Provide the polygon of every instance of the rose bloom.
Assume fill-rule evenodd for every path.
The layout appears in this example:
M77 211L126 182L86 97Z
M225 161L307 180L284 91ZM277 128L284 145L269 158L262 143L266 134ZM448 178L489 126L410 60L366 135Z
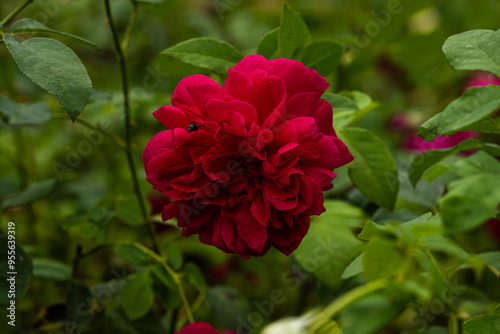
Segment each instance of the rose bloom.
M332 106L320 97L329 85L324 78L298 61L283 59L268 60L261 56L251 54L230 69L224 87L204 75L193 75L181 80L171 98L172 106L164 106L154 112L154 116L169 129L159 133L150 140L142 154L148 181L158 190L175 201L164 207L163 220L179 216L178 223L184 236L198 234L201 242L215 246L226 252L239 254L245 257L264 255L272 246L287 255L297 248L308 229L311 215L318 215L324 211L323 191L333 188L331 182L336 175L333 170L350 162L353 158L344 144L335 134L332 124Z
M472 87L487 86L490 84L498 86L500 85L500 78L496 77L496 76L489 72L483 71L475 71L469 78L465 86L465 90Z
M204 322L195 322L197 323L193 323L189 324L183 328L180 332L176 332L176 334L238 334L237 332L233 331L226 331L222 333L220 333L209 324Z
M408 138L405 146L408 150L412 151L423 152L430 150L444 149L454 147L464 140L471 138L477 138L479 133L472 131L461 131L463 132L458 132L447 137L443 135L438 136L432 141L426 141L419 136L415 134Z

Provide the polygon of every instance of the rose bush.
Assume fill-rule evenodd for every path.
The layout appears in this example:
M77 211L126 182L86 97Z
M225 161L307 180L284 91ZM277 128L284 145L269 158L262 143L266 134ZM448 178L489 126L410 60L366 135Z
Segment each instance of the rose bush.
M329 85L324 78L298 61L287 59L268 60L261 56L251 54L230 69L224 87L204 75L193 75L181 80L171 98L172 106L163 106L153 114L168 129L154 136L144 150L143 159L148 181L158 190L175 201L164 208L163 220L179 217L178 225L185 236L198 234L201 242L215 246L226 252L239 254L246 257L264 255L272 246L287 255L296 249L309 228L309 217L324 212L322 191L332 188L331 182L336 175L333 170L348 163L353 159L346 146L335 134L332 124L332 106L320 97Z

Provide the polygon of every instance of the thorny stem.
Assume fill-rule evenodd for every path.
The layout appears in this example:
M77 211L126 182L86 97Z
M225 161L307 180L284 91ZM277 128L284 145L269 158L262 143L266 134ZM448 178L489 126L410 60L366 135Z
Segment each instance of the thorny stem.
M33 0L26 0L16 8L3 19L0 23L4 26L10 23L23 9L33 2L35 1Z
M154 250L158 253L160 253L160 248L155 235L152 224L150 224L144 201L141 193L131 147L130 122L130 110L129 89L126 65L124 53L121 45L120 44L118 34L114 22L112 18L110 4L109 0L104 0L107 18L109 23L113 38L113 42L115 47L116 56L119 62L121 75L123 96L124 100L125 126L125 143L126 147L125 150L132 179L134 190L138 200L141 212L145 225L147 226L150 237L153 242Z

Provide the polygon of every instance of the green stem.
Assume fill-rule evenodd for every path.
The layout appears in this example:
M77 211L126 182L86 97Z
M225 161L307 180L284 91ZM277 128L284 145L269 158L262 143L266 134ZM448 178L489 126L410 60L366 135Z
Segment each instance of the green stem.
M384 279L373 281L349 291L337 299L329 305L321 312L316 316L312 322L311 327L311 332L314 333L330 321L330 319L345 307L357 300L373 292L381 289L387 286L388 282Z
M109 0L105 0L106 13L112 33L116 56L119 62L121 75L123 96L124 100L125 128L125 143L126 147L125 150L132 178L133 186L140 208L142 217L150 235L154 248L157 253L160 253L160 248L153 230L152 224L150 224L144 201L142 197L132 152L131 145L130 122L130 110L129 89L127 72L125 59L123 50L120 44L118 34L114 22L112 18L110 4Z
M130 42L130 37L138 15L138 6L136 2L132 0L132 3L133 7L131 17L128 25L124 34L124 38L121 47L123 51L125 58L127 58L129 42Z
M186 312L186 314L191 324L192 322L193 324L194 320L193 313L190 306L188 301L181 281L178 274L167 264L165 260L164 261L163 259L162 264L165 269L171 276L176 284Z
M204 293L200 293L197 298L196 298L192 304L191 309L192 313L194 314L196 311L202 304L205 299L205 295ZM183 327L185 325L187 318L186 320L186 316L182 316L179 320L177 324L177 326L179 329Z
M33 2L35 1L33 0L26 0L16 8L3 19L0 23L4 26L10 23L23 9Z
M449 331L450 334L461 334L461 328L460 321L456 314L454 313L453 312L450 316L448 323L448 327Z

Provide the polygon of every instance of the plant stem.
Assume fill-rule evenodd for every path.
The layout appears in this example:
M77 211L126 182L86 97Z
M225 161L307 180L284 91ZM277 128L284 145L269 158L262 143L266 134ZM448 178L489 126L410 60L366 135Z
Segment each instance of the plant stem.
M132 1L132 3L133 7L131 17L128 25L124 34L124 38L121 47L124 53L125 57L126 59L127 57L128 51L128 47L130 39L131 33L135 24L136 18L137 20L138 11L138 7L137 3L133 0Z
M452 313L450 316L448 324L448 326L450 334L461 334L460 321L455 313Z
M323 326L335 315L341 310L358 299L380 289L384 288L388 282L384 279L380 279L366 284L349 291L337 299L329 305L321 312L316 316L312 322L311 327L311 332L314 333Z
M196 298L192 304L191 309L192 313L194 314L196 311L201 305L205 299L205 293L200 293L197 298ZM186 320L186 316L182 316L179 320L177 326L181 328L185 325L187 318Z
M167 261L162 261L162 264L165 269L171 276L176 284L181 298L183 302L187 317L192 324L194 321L193 313L190 306L185 293L181 280L179 279L179 275L165 262Z
M134 161L131 146L130 123L130 112L129 89L126 65L126 61L124 55L123 50L120 44L118 34L114 22L112 18L110 4L109 0L104 0L107 16L112 33L116 56L119 62L121 75L123 96L124 100L125 130L125 143L126 147L125 150L132 179L134 191L137 197L144 222L147 227L151 239L153 243L154 250L158 253L160 253L160 248L157 241L152 225L149 220L145 205L140 188Z
M3 19L0 23L4 26L10 23L23 9L33 2L35 1L33 0L26 0L16 8Z

